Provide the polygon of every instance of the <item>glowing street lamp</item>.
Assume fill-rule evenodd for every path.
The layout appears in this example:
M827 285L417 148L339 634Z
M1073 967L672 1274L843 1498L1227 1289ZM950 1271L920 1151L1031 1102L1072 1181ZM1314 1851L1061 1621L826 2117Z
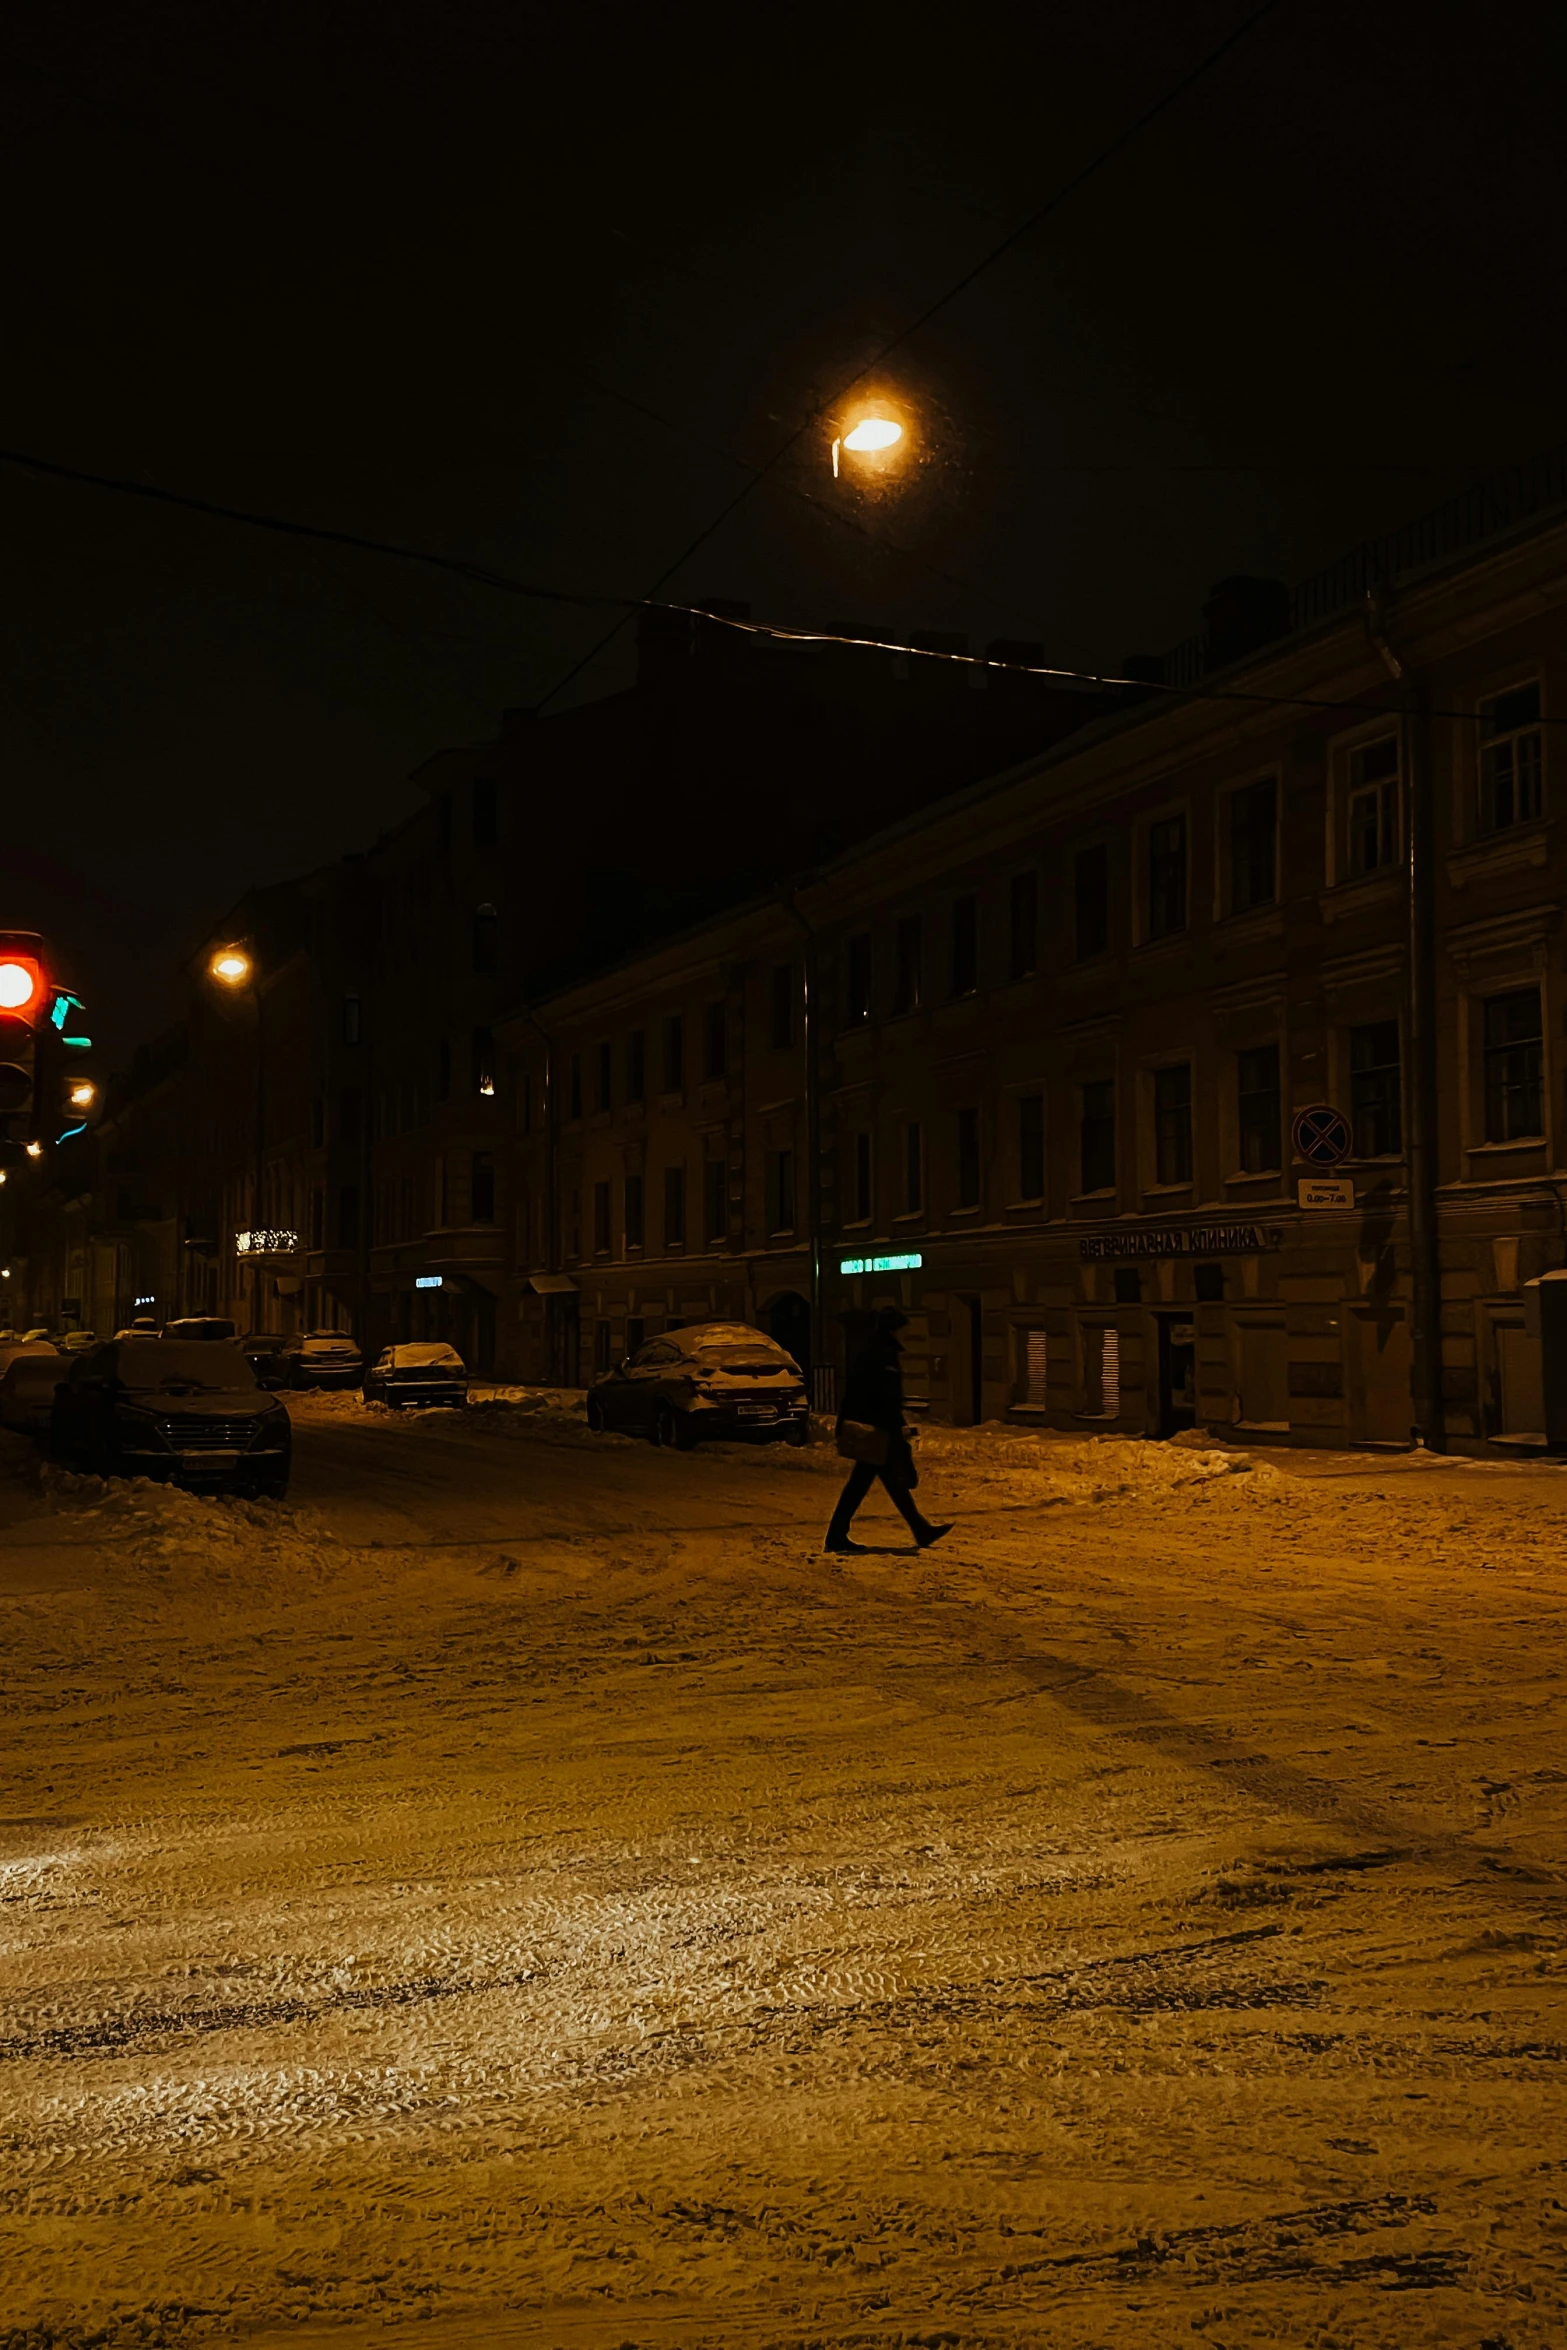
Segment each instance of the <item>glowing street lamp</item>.
M236 989L246 984L252 973L252 959L241 949L235 946L227 946L215 952L208 962L209 974L227 987Z
M27 1156L35 1160L41 1158L43 1146L38 1140L31 1140L25 1146Z
M838 478L840 471L840 452L846 452L856 457L879 455L896 446L904 437L904 426L892 417L881 414L871 413L859 418L848 432L835 439L832 444L832 461L834 477Z
M70 1086L68 1092L68 1100L71 1107L78 1110L85 1110L91 1107L97 1098L97 1087L91 1080L80 1080Z

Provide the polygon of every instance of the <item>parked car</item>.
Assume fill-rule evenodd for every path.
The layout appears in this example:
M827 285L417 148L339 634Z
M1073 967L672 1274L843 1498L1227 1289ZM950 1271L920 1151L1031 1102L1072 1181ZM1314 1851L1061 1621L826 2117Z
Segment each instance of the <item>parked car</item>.
M48 1437L56 1387L70 1367L69 1361L50 1343L25 1342L22 1346L5 1350L6 1359L0 1371L0 1426L38 1438Z
M363 1375L363 1357L351 1335L337 1330L317 1330L290 1335L281 1353L288 1372L288 1384L297 1388L320 1387L345 1387L359 1384Z
M778 1343L750 1325L715 1322L695 1325L654 1338L591 1386L587 1400L588 1425L596 1431L615 1429L650 1435L653 1442L688 1449L702 1438L779 1437L798 1446L809 1441L809 1407L803 1376L796 1362Z
M236 1325L232 1320L215 1316L193 1316L175 1319L163 1326L160 1335L170 1341L232 1341L237 1335Z
M286 1354L287 1339L283 1333L258 1332L248 1334L239 1341L240 1349L250 1364L259 1385L266 1390L286 1387L290 1381L290 1369Z
M459 1353L445 1342L400 1342L386 1348L373 1366L364 1372L363 1395L365 1402L381 1402L390 1407L448 1405L463 1408L467 1400L468 1372Z
M287 1489L292 1433L286 1406L262 1392L238 1347L228 1343L139 1338L105 1345L71 1363L54 1396L50 1432L52 1448L63 1462L106 1476L143 1476L205 1489L222 1489L281 1498Z
M11 1360L19 1357L44 1355L59 1361L59 1351L54 1342L46 1337L19 1338L13 1335L0 1341L0 1375L7 1368Z
M61 1352L72 1355L91 1351L101 1343L96 1333L90 1330L72 1329L61 1334L57 1341Z

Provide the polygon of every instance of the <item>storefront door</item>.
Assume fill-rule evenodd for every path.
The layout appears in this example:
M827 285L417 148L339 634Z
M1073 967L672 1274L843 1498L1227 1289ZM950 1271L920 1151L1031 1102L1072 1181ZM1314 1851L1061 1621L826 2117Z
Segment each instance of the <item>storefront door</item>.
M1159 1435L1164 1438L1196 1424L1195 1369L1195 1325L1188 1315L1161 1314L1158 1318L1159 1328L1158 1372L1159 1376Z
M1382 1304L1351 1309L1347 1316L1350 1356L1351 1435L1356 1441L1381 1444L1409 1444L1412 1436L1413 1410L1411 1387L1412 1355L1408 1323L1402 1306Z

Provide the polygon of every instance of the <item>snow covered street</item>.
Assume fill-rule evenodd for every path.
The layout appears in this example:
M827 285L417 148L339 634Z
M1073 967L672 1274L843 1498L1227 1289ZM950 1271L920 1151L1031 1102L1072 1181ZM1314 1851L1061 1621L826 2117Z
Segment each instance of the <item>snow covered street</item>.
M0 1851L0 2347L390 2342L710 2350L898 2345L1441 2345L1540 2350L1567 2340L1566 1471L927 1430L920 1498L957 1530L921 1556L878 1492L857 1525L865 1557L819 1555L841 1468L830 1447L669 1453L588 1432L568 1402L516 1396L452 1413L390 1416L347 1397L295 1398L295 1481L288 1504L224 1502L32 1471L17 1439L0 1466L4 1778Z

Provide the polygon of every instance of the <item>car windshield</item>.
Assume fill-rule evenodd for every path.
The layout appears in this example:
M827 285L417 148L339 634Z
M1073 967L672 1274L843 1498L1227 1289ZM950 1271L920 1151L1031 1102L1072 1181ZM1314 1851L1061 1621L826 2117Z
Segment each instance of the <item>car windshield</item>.
M464 1367L460 1355L448 1344L436 1342L411 1342L397 1344L390 1351L393 1366L398 1368L441 1366L460 1370Z
M134 1392L225 1392L254 1389L256 1384L252 1368L235 1345L220 1341L167 1341L146 1339L126 1341L115 1349L115 1370L122 1384Z

